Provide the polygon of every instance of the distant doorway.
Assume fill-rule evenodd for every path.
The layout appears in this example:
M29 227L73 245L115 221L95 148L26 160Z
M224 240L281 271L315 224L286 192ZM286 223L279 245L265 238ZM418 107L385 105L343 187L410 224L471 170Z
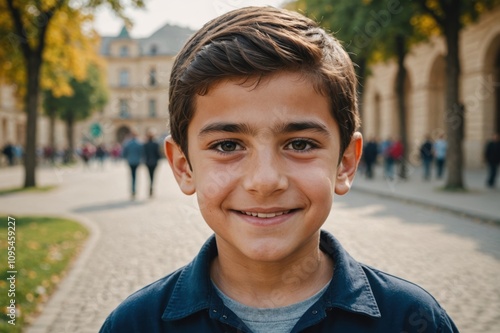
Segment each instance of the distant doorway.
M495 127L494 131L497 133L500 133L500 47L497 51L494 70L493 71L493 76L494 74L493 80L495 92L495 116L494 114L495 120Z
M489 44L485 54L483 81L486 85L483 86L484 92L481 96L485 109L485 117L483 126L484 130L484 140L489 139L492 134L500 132L500 34L496 34Z
M121 144L123 143L123 142L131 132L130 128L127 126L123 126L119 127L116 133L116 141Z
M402 138L403 134L405 134L409 142L412 138L414 130L411 126L413 104L413 93L412 82L408 71L405 79L404 88L405 114L401 115L398 107L398 103L396 94L394 93L392 122L391 131L392 135L394 139L398 138ZM406 128L406 133L402 133L401 124L401 117L404 117L404 124ZM394 81L394 91L396 91L396 81Z
M375 106L374 113L374 133L377 137L381 137L382 128L381 123L381 116L382 118L381 111L381 99L379 93L376 93L374 99L374 108Z
M429 92L430 94L428 114L428 129L427 133L431 134L434 139L435 139L446 132L445 111L445 85L446 81L445 68L445 60L443 56L438 56L435 60L431 70L431 74L429 80Z

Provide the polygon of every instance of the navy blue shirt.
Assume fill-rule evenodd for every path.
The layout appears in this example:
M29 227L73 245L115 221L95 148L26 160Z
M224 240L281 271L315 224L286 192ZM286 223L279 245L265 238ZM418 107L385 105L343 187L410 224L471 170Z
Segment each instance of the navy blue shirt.
M416 285L357 262L345 251L337 240L329 233L322 231L320 245L322 250L333 258L334 272L332 280L325 293L298 321L292 332L387 333L402 333L459 332L445 311L431 295ZM140 290L130 296L111 313L101 328L100 333L120 333L137 332L146 333L173 332L187 333L218 332L251 332L245 324L229 309L224 305L214 288L209 275L210 263L217 254L216 238L212 236L204 245L193 261L184 267Z

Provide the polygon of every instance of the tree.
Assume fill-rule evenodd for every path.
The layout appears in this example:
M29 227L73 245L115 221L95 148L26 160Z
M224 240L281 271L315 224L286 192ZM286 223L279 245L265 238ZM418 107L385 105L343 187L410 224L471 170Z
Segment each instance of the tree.
M432 30L424 29L414 18L420 15L418 9L410 3L401 4L397 1L373 0L369 2L370 12L370 16L380 24L381 28L379 34L374 42L373 50L376 55L375 59L395 59L397 69L395 87L395 92L397 104L399 128L399 135L404 148L402 158L400 164L399 176L404 179L407 178L407 163L409 159L409 153L410 149L409 144L407 126L408 112L406 96L407 86L407 70L405 66L405 61L411 46L426 39L432 34Z
M343 41L354 62L357 63L359 83L358 91L361 103L364 82L368 72L367 68L370 64L381 60L396 59L397 71L395 89L399 119L400 137L405 150L400 166L400 177L407 178L406 162L408 158L408 144L406 124L407 112L406 90L407 72L404 64L410 45L426 38L425 34L412 22L412 18L418 14L413 6L406 4L402 5L399 1L373 0L339 0L334 2L327 0L298 0L296 4L297 8L313 18L319 18L321 24L335 33L336 37ZM362 111L360 104L360 115Z
M84 0L80 1L62 0L0 0L0 31L4 36L0 41L0 62L4 65L0 70L12 83L17 83L20 89L19 94L24 98L24 105L27 115L25 159L25 174L24 187L30 187L35 186L37 115L41 84L53 85L53 89L69 90L68 85L61 81L61 77L54 68L45 68L41 66L49 63L50 55L62 60L78 63L78 58L82 60L81 55L76 50L86 46L82 27L85 20L91 17L92 9L103 4L109 4L116 13L123 18L124 5L129 3L140 8L144 5L142 0ZM49 37L53 35L58 35L58 31L63 37L62 42ZM73 74L78 77L78 66L73 66ZM67 25L61 24L54 24L58 21L66 21ZM52 48L47 47L50 43L54 43L56 47ZM78 36L83 38L75 38L74 31L78 32ZM68 29L72 25L75 29Z
M69 152L73 152L75 147L74 140L74 125L76 121L88 118L92 112L103 108L108 99L108 93L98 66L94 65L89 65L86 78L81 81L74 77L69 78L70 86L72 90L72 94L68 96L62 96L58 97L50 90L45 90L43 106L47 114L51 114L54 117L58 117L65 121L66 125L66 132Z
M462 28L468 23L476 19L482 12L499 4L499 0L418 0L416 2L421 8L439 27L445 40L447 52L445 57L446 65L446 130L448 142L447 163L448 176L446 181L445 188L451 190L466 188L463 181L463 152L462 145L464 134L465 111L462 102L461 104L459 85L460 79L460 50L459 35Z
M358 95L362 97L365 77L366 79L368 64L373 54L374 40L370 33L364 32L362 28L366 22L366 18L369 13L365 0L338 1L320 0L298 0L289 4L288 7L303 13L312 19L319 22L322 27L334 33L335 37L339 39L355 64L355 68L358 78ZM362 109L361 98L359 98L359 103L358 107L360 115L363 114Z

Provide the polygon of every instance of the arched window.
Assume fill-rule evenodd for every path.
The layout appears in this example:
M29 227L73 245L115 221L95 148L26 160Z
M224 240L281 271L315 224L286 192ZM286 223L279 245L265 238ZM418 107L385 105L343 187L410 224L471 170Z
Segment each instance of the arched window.
M129 54L129 50L128 46L124 45L120 47L120 57L127 57Z
M150 54L152 55L156 55L158 50L157 49L157 45L153 44L152 46L151 44L150 50Z
M149 72L149 85L151 86L155 86L157 83L156 73L156 69L155 68L151 68Z
M120 99L119 102L119 114L120 118L130 118L129 108L128 104L128 100L124 99Z
M149 102L149 117L155 118L157 115L157 109L156 111L157 106L156 99L150 99Z

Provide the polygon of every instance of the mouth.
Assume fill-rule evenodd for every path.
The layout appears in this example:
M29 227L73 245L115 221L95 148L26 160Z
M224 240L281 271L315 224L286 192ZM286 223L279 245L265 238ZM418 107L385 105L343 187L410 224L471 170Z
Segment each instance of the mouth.
M270 212L265 212L245 211L238 211L242 214L246 214L244 215L255 217L267 219L265 218L272 218L286 214L288 214L293 210L282 210L284 211Z
M281 208L267 209L257 209L243 210L238 210L232 211L238 214L241 218L241 220L252 225L260 227L268 227L277 226L290 221L297 211L301 209L285 209Z

